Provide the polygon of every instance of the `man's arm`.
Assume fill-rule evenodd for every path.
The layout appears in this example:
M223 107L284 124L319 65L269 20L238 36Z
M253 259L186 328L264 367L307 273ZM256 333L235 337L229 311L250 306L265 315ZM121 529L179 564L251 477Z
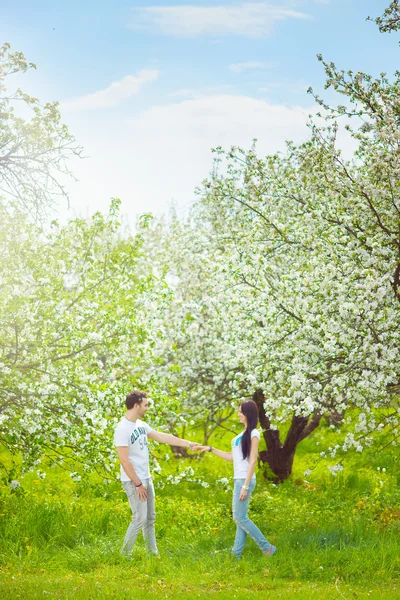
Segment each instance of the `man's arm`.
M194 443L177 437L171 434L160 432L155 430L151 430L147 435L148 438L158 442L174 446L182 447L191 449L192 446L194 446Z
M140 500L145 500L147 497L147 491L145 487L142 483L140 479L137 475L135 470L128 458L128 446L117 446L116 448L119 460L126 474L134 484L137 490L138 494Z

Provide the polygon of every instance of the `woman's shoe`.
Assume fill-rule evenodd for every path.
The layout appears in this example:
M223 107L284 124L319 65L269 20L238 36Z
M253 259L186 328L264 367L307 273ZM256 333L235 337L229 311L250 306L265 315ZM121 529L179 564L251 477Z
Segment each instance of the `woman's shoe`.
M264 552L264 555L268 556L272 556L274 555L276 551L276 547L272 545L271 545L268 551Z

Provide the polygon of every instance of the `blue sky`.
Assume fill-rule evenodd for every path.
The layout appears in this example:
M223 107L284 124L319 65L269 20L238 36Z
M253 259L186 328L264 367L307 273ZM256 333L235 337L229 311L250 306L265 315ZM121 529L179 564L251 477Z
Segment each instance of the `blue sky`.
M211 146L236 144L249 146L253 137L258 137L260 153L283 150L285 139L303 140L307 135L307 115L315 111L313 100L305 91L309 85L323 93L324 72L315 55L321 53L342 68L365 71L375 75L382 71L393 72L398 66L398 36L380 34L374 24L365 20L368 15L376 16L382 13L390 0L318 0L233 2L228 0L204 1L107 2L103 1L69 2L42 0L35 2L2 0L0 8L0 42L11 41L14 50L21 50L39 68L19 82L25 90L44 100L60 100L64 120L84 147L88 158L72 166L80 182L69 184L72 211L86 216L98 208L106 209L110 196L121 196L124 212L132 222L138 213L150 210L159 213L167 210L172 201L180 207L187 207L193 201L193 190L209 172L212 165Z

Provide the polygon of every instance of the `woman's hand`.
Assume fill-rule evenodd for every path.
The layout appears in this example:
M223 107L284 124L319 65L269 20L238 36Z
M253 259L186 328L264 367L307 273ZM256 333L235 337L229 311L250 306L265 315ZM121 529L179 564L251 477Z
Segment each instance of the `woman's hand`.
M198 451L208 451L209 447L210 446L205 446L198 444L193 444L191 448L191 451L197 452Z
M248 494L248 490L247 490L242 487L240 493L239 500L245 500L247 498Z

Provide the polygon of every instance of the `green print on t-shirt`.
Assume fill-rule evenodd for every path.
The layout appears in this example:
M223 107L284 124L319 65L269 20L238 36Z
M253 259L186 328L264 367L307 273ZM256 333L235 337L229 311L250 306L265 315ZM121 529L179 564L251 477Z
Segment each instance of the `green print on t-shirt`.
M137 439L138 439L140 435L147 435L146 429L142 427L139 427L133 431L130 438L131 444L134 444Z

